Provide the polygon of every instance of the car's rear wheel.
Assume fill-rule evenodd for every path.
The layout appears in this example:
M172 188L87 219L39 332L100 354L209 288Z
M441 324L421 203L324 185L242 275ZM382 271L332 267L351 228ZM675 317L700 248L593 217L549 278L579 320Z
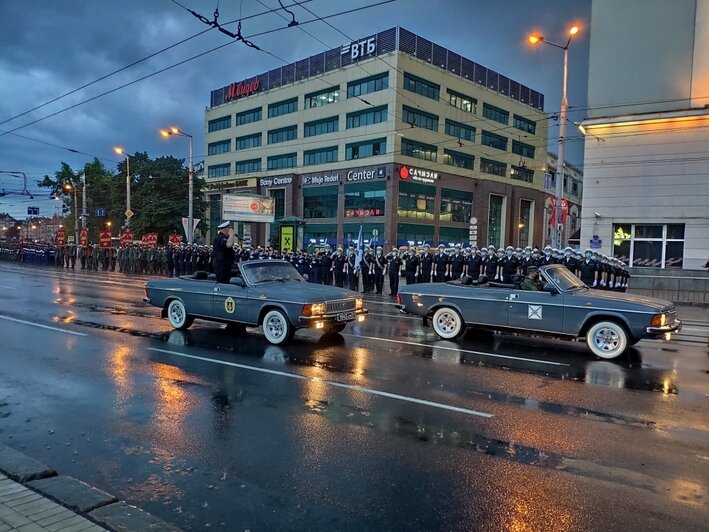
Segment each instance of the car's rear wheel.
M264 334L269 342L275 345L281 344L291 339L294 333L294 328L282 311L275 309L266 313L262 323Z
M189 328L194 321L193 317L188 315L185 307L182 301L175 299L170 302L167 309L167 317L173 329L182 330Z
M345 329L346 325L345 323L341 323L337 324L330 324L325 326L324 331L325 334L335 334L340 333Z
M435 311L432 319L432 323L434 330L439 337L449 340L456 338L465 332L465 325L463 320L459 313L456 310L449 307L441 307Z
M613 359L623 354L630 345L628 333L623 326L617 323L609 321L602 321L593 325L588 331L586 337L586 343L592 353L600 358L607 359Z

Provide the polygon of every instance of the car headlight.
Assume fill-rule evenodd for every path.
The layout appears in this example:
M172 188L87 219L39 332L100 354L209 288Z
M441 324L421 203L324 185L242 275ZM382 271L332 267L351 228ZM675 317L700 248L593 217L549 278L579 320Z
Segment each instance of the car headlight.
M313 303L315 304L311 304L311 311L312 315L320 315L325 314L326 310L326 304L324 303Z
M356 298L355 301L355 306L356 310L360 310L363 309L363 298Z
M653 316L651 321L651 325L655 327L661 327L667 325L669 322L669 316L666 312L662 314L657 314Z

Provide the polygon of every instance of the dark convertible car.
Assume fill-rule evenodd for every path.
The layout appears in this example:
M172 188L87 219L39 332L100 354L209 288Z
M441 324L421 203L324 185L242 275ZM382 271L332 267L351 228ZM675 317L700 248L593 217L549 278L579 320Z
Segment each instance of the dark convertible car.
M443 339L453 339L464 333L467 327L483 328L553 336L572 339L584 337L591 352L601 358L610 359L620 356L632 345L645 338L669 337L671 333L680 330L681 324L677 318L675 305L671 302L636 295L591 289L560 264L540 267L541 282L539 291L523 290L520 285L510 285L488 282L477 283L456 281L445 283L408 285L400 289L397 307L406 313L422 316L425 323L431 320L434 331Z
M239 263L238 270L234 270L229 284L218 284L215 277L205 272L197 272L193 275L175 278L149 280L145 288L146 294L144 301L160 307L174 329L186 329L198 318L243 326L262 326L267 340L273 344L280 344L290 340L297 329L309 327L328 333L340 333L350 321L363 321L368 312L364 307L363 300L356 292L336 287L308 283L289 262L278 260L258 260Z

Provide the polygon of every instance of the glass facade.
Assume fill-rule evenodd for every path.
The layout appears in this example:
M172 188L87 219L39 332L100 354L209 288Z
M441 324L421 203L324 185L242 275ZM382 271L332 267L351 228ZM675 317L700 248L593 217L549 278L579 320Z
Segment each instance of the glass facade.
M219 142L208 143L208 155L215 155L223 153L227 153L231 151L231 140L227 139Z
M424 225L405 223L399 223L397 227L397 245L422 245L426 243L432 244L434 235L434 225Z
M438 100L440 96L440 87L439 85L419 77L404 72L404 89L435 100Z
M339 116L335 116L331 117L318 120L304 123L304 137L310 137L335 132L337 132L339 127Z
M383 181L379 182L359 183L346 184L344 188L344 214L345 218L356 217L381 216L385 215L386 183Z
M520 202L520 217L518 225L518 246L523 247L530 245L532 245L532 233L533 235L532 221L534 205L533 201L521 199Z
M685 229L685 224L650 225L646 224L614 224L613 231L613 253L615 257L635 267L681 268L683 264Z
M346 144L346 160L351 160L375 156L386 154L386 141L385 137L380 139L371 140L355 143Z
M480 158L480 170L482 173L486 173L503 177L507 176L506 175L506 171L507 165L501 162L484 158Z
M330 244L333 250L335 245L337 244L337 225L333 224L325 224L309 223L305 225L304 234L304 244L307 248L309 252L312 252L318 247Z
M534 158L535 154L535 148L533 145L527 144L513 139L512 146L512 152L521 156L530 158Z
M236 162L236 174L241 174L257 172L261 171L262 163L261 158L257 158L255 159L245 160Z
M453 151L455 150L444 149L443 162L444 164L460 168L464 168L469 170L473 170L475 157L473 155L463 154L464 153Z
M457 244L465 244L469 242L469 228L449 227L441 227L439 231L439 242L446 243L450 246Z
M535 134L536 130L536 122L525 118L515 114L513 117L513 127L521 130L531 134Z
M253 109L249 110L236 114L236 122L237 126L245 125L251 123L262 120L262 111L261 107Z
M464 95L460 93L447 89L449 100L450 105L458 108L466 112L474 114L477 112L477 99L469 96Z
M435 213L435 206L436 188L432 186L415 183L399 181L398 216L402 218L412 218L424 220L433 220Z
M297 166L297 153L290 153L276 156L272 156L267 158L267 170L277 170L282 169L293 168Z
M262 142L262 133L261 132L255 134L239 137L236 138L236 147L237 151L242 150L253 148L261 146Z
M483 116L488 119L507 125L509 124L509 112L494 106L484 103L483 106Z
M437 162L437 146L423 143L407 139L402 139L401 144L401 154L404 155L433 162Z
M481 144L503 151L507 151L508 140L506 137L482 130Z
M488 234L487 245L492 245L498 248L503 245L504 217L505 198L502 196L492 194L490 195L488 216Z
M366 219L362 219L363 223L361 224L364 243L371 245L375 242L378 245L383 245L384 223L366 223ZM356 223L347 223L343 225L345 246L355 242L358 237L360 226L360 222ZM378 235L375 241L373 235L373 231L378 230Z
M331 146L333 147L322 148L311 150L307 150L303 152L303 164L304 166L328 163L337 162L338 158L338 146Z
M221 194L209 194L208 199L209 233L214 236L218 230L218 225L222 224L222 207Z
M471 126L466 125L452 120L446 119L445 124L445 132L446 134L459 139L463 139L467 140L471 142L475 142L476 128Z
M473 193L469 192L443 188L441 191L440 222L450 222L469 223L472 213ZM466 242L467 240L467 229L465 229L466 233Z
M359 127L384 122L387 120L387 105L355 112L346 114L346 125L347 129Z
M320 187L303 187L303 217L306 219L331 218L337 218L338 212L338 186L324 186Z
M268 117L271 118L295 112L297 112L298 108L298 97L291 99L271 104L268 105Z
M311 108L318 107L338 102L340 93L339 86L337 86L312 93L306 94L304 98L304 106L306 109Z
M388 79L389 73L385 72L380 74L375 75L365 78L349 82L347 88L347 94L348 98L361 96L366 94L383 90L388 88Z
M522 167L511 165L510 178L531 183L533 182L534 171L526 167Z
M272 144L289 141L297 139L297 125L292 125L294 126L290 126L268 131L268 144Z
M208 166L207 174L209 178L213 178L222 177L230 175L231 169L231 163L226 163L224 164L212 165Z
M208 123L208 132L213 132L221 130L231 128L231 115L226 116L211 120Z
M281 188L274 189L269 189L268 194L270 197L274 199L274 219L277 221L285 216L285 189Z
M415 109L404 105L402 113L402 121L410 125L423 128L437 132L439 124L439 116Z

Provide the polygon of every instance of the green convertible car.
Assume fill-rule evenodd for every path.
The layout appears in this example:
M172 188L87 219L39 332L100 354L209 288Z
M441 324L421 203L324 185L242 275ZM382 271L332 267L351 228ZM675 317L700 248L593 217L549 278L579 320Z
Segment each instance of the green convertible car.
M588 287L562 265L548 265L540 268L541 291L523 290L521 286L489 282L463 282L459 280L442 283L408 285L400 289L397 306L402 312L422 316L425 323L431 322L435 332L443 339L453 339L464 333L467 327L503 330L536 335L547 335L571 339L584 338L590 351L600 358L611 359L620 356L632 345L645 338L669 338L672 333L680 330L681 322L677 320L675 303L643 296L592 289Z

